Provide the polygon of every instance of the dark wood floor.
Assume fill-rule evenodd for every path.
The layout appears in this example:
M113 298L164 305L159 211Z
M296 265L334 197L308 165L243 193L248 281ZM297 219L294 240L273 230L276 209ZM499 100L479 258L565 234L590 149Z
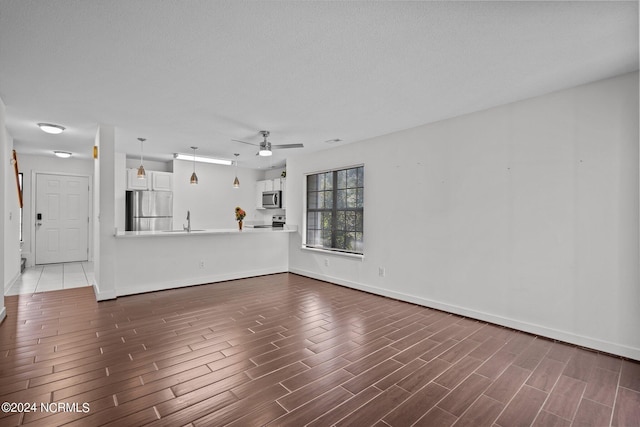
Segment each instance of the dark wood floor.
M344 426L566 426L572 425L615 426L640 426L640 364L423 307L384 298L290 274L281 274L133 296L97 303L91 287L5 297L8 316L0 327L0 403L35 403L37 411L0 413L0 425L51 426L55 425L90 426L106 425L233 426ZM43 412L40 403L70 403L54 413Z

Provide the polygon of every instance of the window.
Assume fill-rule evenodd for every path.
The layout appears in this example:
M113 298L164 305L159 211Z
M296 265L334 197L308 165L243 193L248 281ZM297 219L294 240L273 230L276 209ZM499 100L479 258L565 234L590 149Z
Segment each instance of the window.
M363 254L363 219L364 179L364 166L359 166L307 175L307 198L306 247L324 249L357 254Z

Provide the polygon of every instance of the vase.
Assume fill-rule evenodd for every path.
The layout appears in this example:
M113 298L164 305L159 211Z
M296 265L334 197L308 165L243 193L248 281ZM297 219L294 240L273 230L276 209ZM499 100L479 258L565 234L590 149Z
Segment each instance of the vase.
M238 225L239 231L242 231L243 223L243 222L241 219L239 222L238 220Z

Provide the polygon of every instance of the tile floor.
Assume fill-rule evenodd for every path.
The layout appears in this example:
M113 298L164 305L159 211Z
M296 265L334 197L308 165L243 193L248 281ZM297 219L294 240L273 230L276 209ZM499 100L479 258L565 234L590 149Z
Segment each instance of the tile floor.
M559 426L640 427L640 362L595 352L459 316L350 289L291 274L285 273L124 297L97 303L91 287L9 296L5 298L7 317L0 326L0 402L68 403L88 410L0 412L0 426L191 426L246 426L293 427L309 426L406 427L410 426L537 427Z
M38 265L26 268L19 279L5 292L5 296L36 293L41 292L90 286L93 282L93 262L74 262L69 263Z

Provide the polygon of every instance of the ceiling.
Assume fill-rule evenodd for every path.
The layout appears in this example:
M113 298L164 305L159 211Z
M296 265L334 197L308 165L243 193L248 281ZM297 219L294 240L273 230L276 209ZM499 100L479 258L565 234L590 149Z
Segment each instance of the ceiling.
M72 151L76 158L90 158L98 123L116 126L117 150L132 158L140 156L138 137L148 138L144 148L145 158L167 162L175 152L191 153L190 146L199 146L198 154L233 159L233 153L240 153L239 166L255 168L281 167L288 154L321 150L637 70L638 66L638 2L453 2L354 1L70 0L0 0L0 97L6 105L7 127L18 153L51 155L52 150ZM277 150L271 158L256 157L254 147L230 141L236 139L259 143L259 130L271 130L270 142L277 144L304 143L305 149ZM37 122L57 123L68 128L62 135L46 135L35 126Z

